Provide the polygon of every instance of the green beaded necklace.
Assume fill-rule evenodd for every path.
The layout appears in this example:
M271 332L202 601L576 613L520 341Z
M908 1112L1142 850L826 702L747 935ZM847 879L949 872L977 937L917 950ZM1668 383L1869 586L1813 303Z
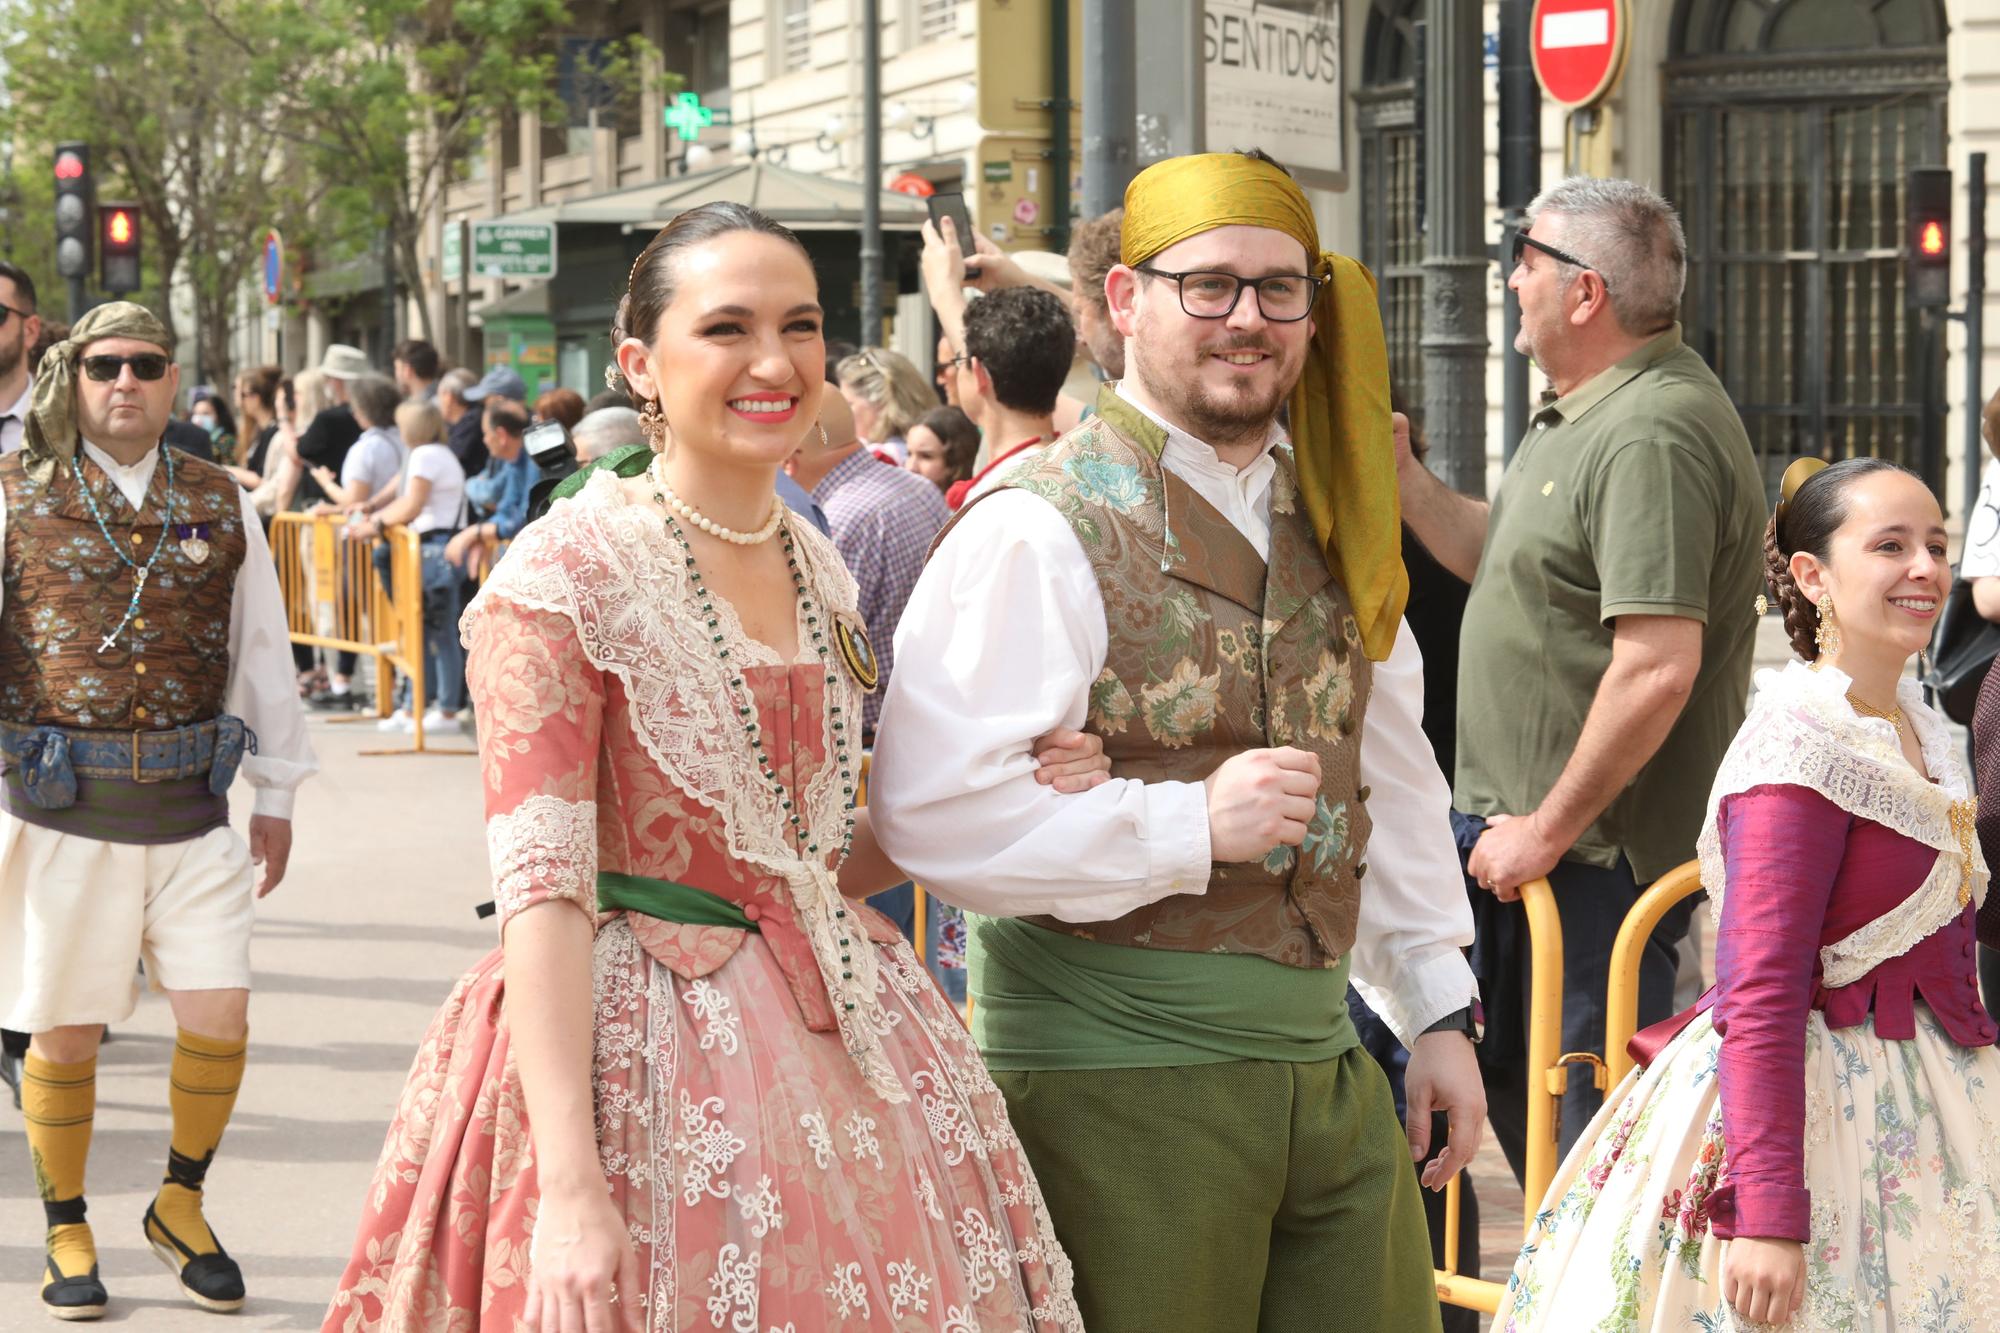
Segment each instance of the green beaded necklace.
M850 738L835 690L838 682L826 636L797 559L788 521L779 528L791 578L814 648L826 672L827 709L845 802L844 827L835 872L848 856L856 826L856 795ZM765 748L757 718L754 696L739 667L732 672L731 686L738 699L736 712L761 776L771 787L807 857L817 858L819 850ZM670 532L684 552L684 564L718 657L726 663L730 657L715 604L704 581L685 533L655 479L654 495ZM852 941L845 924L848 914L843 906L835 909L843 980L852 980ZM853 1001L844 1001L845 1010L853 1011Z

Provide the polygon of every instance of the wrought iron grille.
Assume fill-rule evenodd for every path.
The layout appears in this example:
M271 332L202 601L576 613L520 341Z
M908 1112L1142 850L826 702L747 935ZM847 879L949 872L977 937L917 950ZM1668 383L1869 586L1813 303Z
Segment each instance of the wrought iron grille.
M1423 253L1418 194L1422 147L1418 131L1414 81L1413 18L1421 17L1422 0L1376 0L1368 20L1363 86L1355 94L1360 165L1361 257L1376 277L1394 396L1417 430L1422 428L1424 392L1422 347Z
M1944 395L1942 324L1905 306L1905 194L1910 167L1943 161L1945 127L1945 57L1941 46L1854 50L1897 30L1904 42L1931 37L1931 27L1914 21L1897 29L1888 19L1918 8L1911 0L1880 0L1872 7L1885 31L1860 32L1840 16L1853 8L1814 0L1785 7L1762 0L1699 0L1683 5L1677 27L1684 54L1668 66L1667 187L1688 228L1689 272L1682 317L1687 337L1720 376L1740 412L1771 489L1794 457L1883 457L1914 469L1942 494L1945 460L1937 414Z

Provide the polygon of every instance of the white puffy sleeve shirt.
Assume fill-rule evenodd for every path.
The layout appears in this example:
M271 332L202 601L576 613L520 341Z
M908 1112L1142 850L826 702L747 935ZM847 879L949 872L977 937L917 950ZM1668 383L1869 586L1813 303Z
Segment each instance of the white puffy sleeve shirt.
M287 819L292 817L296 788L318 769L298 695L282 593L261 522L244 491L241 502L247 549L234 586L230 630L230 677L226 695L228 712L241 718L256 737L257 753L244 755L239 772L254 790L253 813ZM106 472L135 508L142 503L160 456L157 449L129 468L86 440L86 455ZM6 509L0 502L0 549L4 549Z
M1112 779L1083 794L1064 795L1036 782L1030 745L1050 730L1083 726L1090 686L1107 663L1108 633L1101 593L1087 557L1057 510L1031 493L1010 491L985 499L948 533L917 583L896 635L896 670L881 712L870 787L870 818L887 854L929 891L970 911L993 916L1048 915L1075 922L1113 919L1173 893L1205 893L1212 870L1204 785ZM1472 942L1472 921L1449 821L1450 791L1421 727L1423 663L1406 624L1389 658L1375 666L1363 734L1360 780L1372 788L1369 868L1351 960L1351 979L1364 998L1406 1045L1434 1021L1472 1002L1478 989L1460 949ZM1268 454L1239 473L1191 437L1170 429L1164 459L1268 557L1270 482L1275 466Z

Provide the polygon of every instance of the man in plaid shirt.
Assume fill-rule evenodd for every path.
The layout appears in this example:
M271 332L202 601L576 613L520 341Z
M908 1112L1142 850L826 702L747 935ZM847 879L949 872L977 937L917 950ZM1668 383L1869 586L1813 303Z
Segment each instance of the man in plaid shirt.
M852 414L840 393L826 393L819 419L825 435L815 431L791 462L791 475L822 507L836 545L859 586L859 608L882 675L879 686L863 700L864 743L872 744L876 720L893 665L893 636L932 542L950 515L945 500L935 485L915 473L881 462L858 440Z

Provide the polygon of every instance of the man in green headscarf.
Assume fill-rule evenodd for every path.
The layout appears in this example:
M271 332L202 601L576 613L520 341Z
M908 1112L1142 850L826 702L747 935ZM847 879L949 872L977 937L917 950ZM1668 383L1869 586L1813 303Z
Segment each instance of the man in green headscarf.
M1176 158L1147 169L1127 189L1122 260L1105 281L1110 315L1126 342L1127 378L1100 394L1098 414L961 514L940 540L906 610L874 760L870 810L885 849L926 888L972 911L973 1028L1042 1185L1092 1332L1438 1328L1439 1315L1413 1159L1429 1159L1432 1110L1449 1113L1449 1140L1421 1177L1439 1187L1474 1153L1485 1106L1470 1042L1470 917L1448 821L1449 792L1421 730L1421 663L1406 626L1385 351L1372 280L1357 262L1321 251L1310 205L1287 173L1261 153ZM1111 782L1067 796L1035 783L1029 742L1057 724L1096 732L1113 762ZM1344 998L1349 978L1411 1051L1406 1144L1380 1067L1358 1046Z
M202 1184L232 1111L247 1046L248 949L256 895L276 887L289 856L292 790L316 768L294 687L283 603L273 562L247 496L226 471L160 444L179 382L169 333L145 307L118 301L92 309L40 362L22 450L0 459L0 1024L33 1034L21 1088L25 1130L48 1229L41 1297L50 1314L68 1320L101 1318L108 1304L83 1193L95 1105L95 1059L104 1026L134 1012L137 962L168 996L179 1028L170 1067L171 1130L165 1179L143 1219L144 1237L196 1305L232 1311L244 1303L242 1275L206 1225ZM248 845L229 826L226 793L239 766L257 794Z

